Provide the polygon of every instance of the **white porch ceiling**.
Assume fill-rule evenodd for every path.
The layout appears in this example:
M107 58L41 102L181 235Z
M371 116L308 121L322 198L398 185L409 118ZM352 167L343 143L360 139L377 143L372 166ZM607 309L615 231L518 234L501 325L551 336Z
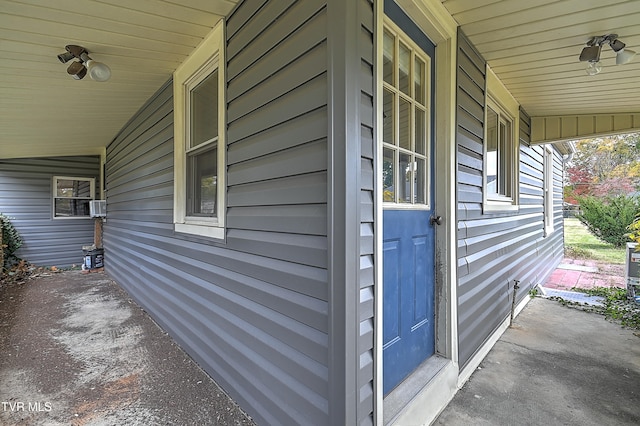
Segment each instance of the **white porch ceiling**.
M585 73L586 63L578 61L581 50L592 36L614 33L632 50L640 53L640 0L442 0L443 4L507 88L531 116L585 115L596 114L640 113L640 54L629 64L616 66L614 53L608 45L603 48L601 58L603 69L599 75L590 76Z
M99 154L135 112L170 76L173 71L198 44L220 18L231 11L237 0L0 0L0 158L64 155ZM603 51L603 72L596 76L587 76L578 56L590 36L616 32L630 49L640 51L640 0L500 0L441 0L498 76L530 115L537 117L605 113L640 113L640 56L625 66L616 66L614 53L606 46ZM111 81L99 83L86 77L78 82L66 74L67 64L60 63L57 58L67 44L78 44L88 49L93 59L108 64L112 70ZM423 0L428 3L439 0Z
M238 0L0 0L0 158L64 155L99 154L129 119L160 86L168 80L175 69L211 30L217 21L231 11ZM69 43L86 47L93 60L106 63L113 71L109 82L99 83L86 76L83 80L74 80L65 72L70 63L62 64L57 58Z

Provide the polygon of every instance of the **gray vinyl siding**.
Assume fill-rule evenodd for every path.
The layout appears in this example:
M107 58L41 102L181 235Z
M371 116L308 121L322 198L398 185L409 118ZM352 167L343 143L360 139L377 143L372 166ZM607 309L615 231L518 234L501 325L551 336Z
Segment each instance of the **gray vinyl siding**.
M374 21L372 0L358 0L358 15L361 23L358 44L359 56L361 60L360 93L360 142L361 146L360 193L360 279L358 355L359 359L358 382L358 399L357 420L359 425L374 425L374 415L373 417L375 394L374 389L374 312L375 308L374 297L375 292L374 283L374 216L375 207L374 198L374 154L375 150L374 133L374 89L373 85L374 53Z
M357 395L332 395L329 368L336 358L329 343L331 316L329 281L329 198L334 196L328 185L329 98L327 33L330 29L326 3L318 0L273 2L248 0L241 3L226 20L227 56L227 201L225 242L178 233L173 230L173 105L171 81L158 91L107 147L106 178L108 216L104 236L106 268L110 275L131 294L182 347L260 424L330 424L330 407L335 399L355 398L358 424L373 423L373 150L373 6L369 0L361 0L357 10L362 26L358 49L361 56L359 140L349 141L362 151L354 168L359 173L360 217L355 225L359 251L352 254L354 261L342 260L349 266L361 259L356 282L347 283L360 298L348 311L359 312L358 321L341 327L355 332L353 342L358 351L346 369L351 372L358 368Z
M354 6L357 30L349 42L334 37L330 51L327 35L337 18L346 19L343 1L280 2L246 1L240 4L226 21L227 106L226 237L224 242L173 232L173 106L171 81L166 84L127 125L107 149L107 224L105 228L106 268L249 414L262 424L372 424L374 404L373 377L374 210L373 67L373 3L361 0ZM345 59L360 71L353 84L359 94L353 117L343 110L340 101L347 95L339 89L347 76L336 64ZM356 130L357 138L344 140L331 124L339 121ZM356 174L356 180L345 179L340 170ZM344 195L349 192L360 194L354 200ZM334 65L329 84L328 62ZM329 22L329 8L335 19Z
M100 171L100 158L93 156L83 157L62 157L0 160L0 212L12 218L12 222L23 240L23 244L16 254L21 258L35 265L44 266L69 267L82 264L82 246L91 245L94 241L94 220L86 218L53 219L53 176L87 177L96 178L96 192L98 192Z
M543 146L530 146L530 119L523 110L520 115L519 209L511 212L483 212L483 150L485 91L485 62L461 32L459 32L457 108L458 220L458 300L459 362L463 367L509 314L515 281L520 282L515 301L520 302L532 287L544 281L561 260L563 247L562 218L562 158L554 149L554 215L555 232L548 236L544 236Z

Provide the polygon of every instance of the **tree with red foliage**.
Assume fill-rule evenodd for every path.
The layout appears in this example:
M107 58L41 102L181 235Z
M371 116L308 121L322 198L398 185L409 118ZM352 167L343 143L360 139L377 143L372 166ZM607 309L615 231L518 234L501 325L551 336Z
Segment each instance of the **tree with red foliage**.
M632 194L640 189L640 133L629 134L582 140L576 142L576 152L566 170L565 201L570 203L577 204L577 197L592 196L600 197Z
M566 169L566 174L568 183L565 187L565 192L564 197L565 201L572 204L578 204L577 197L591 195L593 191L593 184L594 178L590 170L575 166L571 166Z

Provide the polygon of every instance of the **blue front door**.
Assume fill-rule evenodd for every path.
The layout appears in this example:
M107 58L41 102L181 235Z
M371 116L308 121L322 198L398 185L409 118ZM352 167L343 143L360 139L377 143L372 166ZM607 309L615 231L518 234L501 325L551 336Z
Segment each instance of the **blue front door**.
M380 84L383 94L382 170L383 182L383 389L385 396L422 363L435 353L434 281L435 235L429 218L434 214L433 189L434 185L433 164L433 105L432 86L434 46L392 1L386 1L383 43L383 75Z

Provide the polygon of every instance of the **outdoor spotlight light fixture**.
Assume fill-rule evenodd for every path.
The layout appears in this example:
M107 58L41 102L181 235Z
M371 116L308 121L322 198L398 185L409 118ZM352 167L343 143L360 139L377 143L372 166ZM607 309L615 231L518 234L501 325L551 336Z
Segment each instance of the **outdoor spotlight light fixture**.
M110 68L105 64L91 59L88 55L89 52L83 47L76 45L65 45L66 52L57 56L61 63L65 63L73 59L77 59L77 61L72 62L67 69L68 74L72 76L75 79L82 80L88 72L90 78L96 81L103 82L109 80L111 73Z
M628 63L635 57L636 52L624 48L627 46L617 38L618 34L607 34L603 36L594 36L587 42L580 55L579 60L588 62L586 69L587 74L591 75L595 75L602 71L602 66L600 62L600 58L602 47L606 44L608 44L616 54L616 64L619 65Z
M87 72L87 68L80 62L79 61L75 61L71 63L67 69L68 74L72 76L73 78L77 80L81 80L85 76Z
M626 44L617 39L609 43L613 51L616 52L616 64L620 65L628 63L636 56L636 52L632 50L628 49L625 50Z

